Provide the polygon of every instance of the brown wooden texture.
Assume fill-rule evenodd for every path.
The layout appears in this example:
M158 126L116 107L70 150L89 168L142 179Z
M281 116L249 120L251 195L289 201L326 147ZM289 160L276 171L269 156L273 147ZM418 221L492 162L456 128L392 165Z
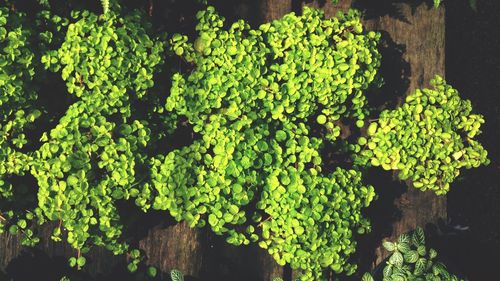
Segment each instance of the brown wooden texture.
M268 22L279 18L292 11L292 0L260 0L260 15L263 22Z
M167 272L173 269L177 269L187 275L196 276L200 276L200 272L202 267L203 255L202 230L189 228L187 224L183 222L163 229L161 228L154 228L148 233L147 237L139 242L139 248L143 250L146 254L148 259L148 263L157 267L163 272Z

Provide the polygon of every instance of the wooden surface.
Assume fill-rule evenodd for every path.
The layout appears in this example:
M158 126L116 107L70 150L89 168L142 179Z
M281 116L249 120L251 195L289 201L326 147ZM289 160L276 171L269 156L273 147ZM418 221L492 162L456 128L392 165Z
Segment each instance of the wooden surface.
M292 11L292 0L260 0L260 14L262 22L268 22L279 18Z
M225 244L223 240L204 230L191 229L182 224L144 229L145 233L138 245L147 255L149 264L157 266L160 270L166 272L175 267L192 276L212 276L213 280L226 276L232 276L239 280L269 281L274 277L288 275L274 261L265 251L255 246L247 247L233 247ZM436 74L444 75L444 59L445 19L444 8L430 9L424 4L413 8L406 4L398 4L395 8L398 12L398 16L374 13L364 21L368 29L384 31L385 36L392 40L395 45L403 48L402 58L408 65L410 69L392 72L394 81L405 80L396 76L406 76L407 83L394 89L386 88L388 95L404 95L417 88L427 86L430 79ZM432 192L422 192L412 189L393 200L394 206L401 210L400 219L392 223L393 228L390 237L395 237L404 232L446 216L446 197L436 197ZM100 248L90 252L87 270L91 272L107 272L117 265L125 263L125 257L115 257ZM259 6L261 20L267 21L278 18L291 11L293 7L298 7L290 0L260 0ZM17 239L4 233L0 238L0 269L4 269L14 259L22 254L22 250ZM49 257L74 255L73 250L61 243L54 243L44 238L40 248ZM330 17L339 9L346 9L351 6L351 0L342 0L338 6L331 5L330 1L326 1L323 6L314 1L308 1L308 5L322 7ZM374 252L373 264L379 263L387 254L378 247ZM384 186L376 187L378 192L383 191ZM45 231L45 238L51 236ZM390 61L387 68L391 69ZM385 60L392 60L390 56Z

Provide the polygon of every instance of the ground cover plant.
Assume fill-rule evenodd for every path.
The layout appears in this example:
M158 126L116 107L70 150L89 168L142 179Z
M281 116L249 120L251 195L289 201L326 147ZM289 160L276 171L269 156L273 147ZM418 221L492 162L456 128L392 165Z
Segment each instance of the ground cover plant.
M438 261L438 255L437 251L426 246L425 234L422 228L418 228L410 233L401 235L395 242L385 241L383 243L384 248L391 253L382 270L382 280L386 281L401 280L439 280L454 281L463 280L448 271L446 267L443 263ZM365 273L362 278L362 281L371 281L375 280L371 274Z
M38 244L35 226L54 221L52 240L68 242L76 251L69 261L71 266L82 268L86 262L85 254L93 247L103 247L115 254L127 253L130 258L129 271L136 271L142 258L140 251L129 246L123 235L123 224L117 207L118 201L130 201L143 211L160 210L193 227L208 227L234 245L259 244L281 265L287 264L300 271L302 280L322 280L325 270L351 275L357 268L349 259L356 249L356 237L370 231L370 223L361 213L376 197L373 186L364 182L363 172L372 165L396 171L401 179L412 183L415 188L446 194L461 168L471 168L488 163L487 152L475 138L484 122L481 115L472 113L472 106L439 76L431 82L433 89L417 90L398 108L381 112L378 120L367 120L373 110L367 102L367 90L381 80L377 73L381 60L377 45L381 34L363 29L359 12L352 10L327 19L320 10L305 8L301 15L290 14L254 29L241 20L229 25L211 6L197 13L196 38L174 33L168 36L156 34L142 11L122 8L117 1L102 1L102 13L74 9L62 17L54 13L49 4L42 0L40 13L29 17L6 7L0 9L0 67L0 230L21 234L23 245L32 246ZM68 105L59 117L51 119L48 107L39 103L40 79L54 73L63 82ZM171 84L168 95L158 93L153 81L166 61L175 57L184 58L189 70L175 73L168 79ZM349 169L339 165L332 169L327 169L324 150L328 143L340 146L355 163ZM171 139L181 120L193 128L194 141L178 148L162 147L162 141ZM16 208L21 187L35 201L33 207ZM28 187L18 182L31 177L35 184ZM36 127L42 131L38 139L29 138Z

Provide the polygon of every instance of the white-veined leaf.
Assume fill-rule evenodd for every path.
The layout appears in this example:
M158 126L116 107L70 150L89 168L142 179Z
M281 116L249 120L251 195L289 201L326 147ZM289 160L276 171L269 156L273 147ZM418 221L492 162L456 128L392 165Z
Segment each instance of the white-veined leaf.
M371 274L367 273L365 273L362 277L362 281L374 281L374 279Z
M394 252L389 259L389 262L394 265L397 266L401 266L403 264L404 260L403 255L399 252Z
M382 244L385 249L391 252L393 252L395 249L395 244L392 242L388 241L384 241Z
M414 250L410 250L404 253L404 260L409 263L414 263L418 260L419 256L419 254Z
M184 277L183 273L178 270L175 269L170 271L170 274L172 281L184 281Z
M423 245L425 245L425 234L422 228L421 227L417 227L419 228L416 228L412 235L412 243L417 247Z
M414 275L419 276L420 276L424 274L426 270L427 260L424 258L419 258L415 264L415 266Z

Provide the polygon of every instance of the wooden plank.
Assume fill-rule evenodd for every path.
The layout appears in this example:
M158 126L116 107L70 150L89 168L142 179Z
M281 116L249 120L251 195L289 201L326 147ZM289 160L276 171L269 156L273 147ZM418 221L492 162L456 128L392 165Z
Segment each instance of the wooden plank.
M144 253L147 258L147 264L155 266L162 272L168 273L171 269L179 269L186 275L199 277L200 275L202 262L204 257L203 253L204 245L202 244L204 231L199 229L191 229L184 223L179 223L174 225L163 227L159 225L147 230L146 236L137 243L139 247ZM67 243L55 242L50 239L51 233L53 226L49 225L44 225L40 230L41 243L34 249L21 247L18 237L5 233L0 236L0 271L6 270L12 261L24 255L36 257L37 249L47 254L47 258L68 258L76 255L76 251L70 247ZM125 270L127 260L124 255L114 256L111 252L99 247L94 247L86 256L88 261L84 270L92 275L98 274L103 275L111 274L115 271L121 271ZM169 217L165 212L165 218Z
M286 14L292 11L292 0L260 0L260 16L262 22L269 22L276 19L280 18Z
M203 230L190 228L186 223L182 222L166 228L156 227L149 231L147 237L143 239L139 242L139 248L145 252L148 259L148 263L158 267L158 269L164 272L168 272L173 269L178 269L186 275L200 277L203 259L203 249L202 236L205 234Z

